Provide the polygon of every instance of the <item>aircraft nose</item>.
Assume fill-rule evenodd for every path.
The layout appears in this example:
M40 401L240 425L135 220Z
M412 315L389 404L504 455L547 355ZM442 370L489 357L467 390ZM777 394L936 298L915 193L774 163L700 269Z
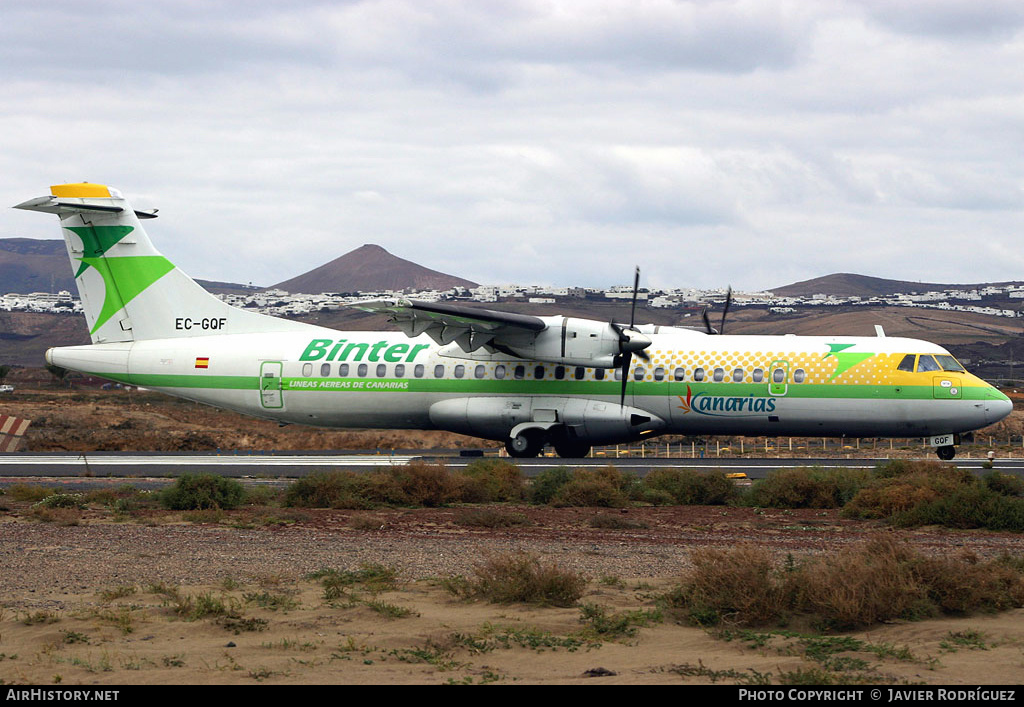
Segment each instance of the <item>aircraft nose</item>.
M988 395L985 406L986 418L987 424L992 424L1001 420L1008 416L1013 411L1013 403L1007 396L994 388L991 388Z

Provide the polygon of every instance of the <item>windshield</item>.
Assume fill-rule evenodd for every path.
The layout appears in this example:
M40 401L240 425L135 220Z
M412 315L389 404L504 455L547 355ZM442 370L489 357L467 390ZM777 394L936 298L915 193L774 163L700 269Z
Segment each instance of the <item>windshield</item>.
M964 367L950 354L923 354L919 355L913 354L906 354L897 366L897 370L909 372L936 372L940 371L949 372L966 373Z
M953 356L946 354L938 354L934 356L943 371L966 373L965 369L959 364Z

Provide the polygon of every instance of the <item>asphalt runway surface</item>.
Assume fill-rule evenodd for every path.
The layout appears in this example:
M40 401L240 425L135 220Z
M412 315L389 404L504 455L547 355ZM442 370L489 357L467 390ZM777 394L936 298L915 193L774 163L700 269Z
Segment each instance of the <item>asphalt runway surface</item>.
M453 469L462 468L481 456L464 456L456 452L407 450L402 452L355 454L351 452L298 454L294 453L219 454L201 453L29 453L0 455L0 488L19 483L55 483L65 487L72 483L93 487L103 482L147 481L159 485L184 474L212 474L241 479L254 483L270 483L330 471L370 472L420 459L432 463L440 462ZM884 458L622 458L603 457L580 459L562 459L555 456L514 460L529 478L557 466L598 467L613 464L623 472L642 476L656 468L682 468L744 475L750 479L759 479L778 469L813 466L828 468L872 468L888 460ZM1002 472L1024 478L1024 459L994 459L993 467ZM983 459L964 457L948 463L979 474L986 470ZM933 455L921 458L934 460Z

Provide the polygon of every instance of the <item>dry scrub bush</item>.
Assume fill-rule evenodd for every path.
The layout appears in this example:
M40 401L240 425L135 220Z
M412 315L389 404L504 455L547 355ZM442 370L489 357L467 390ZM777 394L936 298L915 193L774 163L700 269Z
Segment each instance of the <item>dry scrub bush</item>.
M694 569L683 583L667 596L669 605L684 610L689 621L701 625L714 625L725 623L754 626L778 622L782 619L787 607L783 582L773 564L770 552L765 548L752 545L742 545L729 550L698 548L693 555Z
M474 577L469 579L459 576L446 579L445 586L451 592L465 599L480 599L499 604L522 603L548 605L563 607L573 606L582 596L587 584L586 578L552 563L544 563L535 555L523 551L510 554L490 556L474 568Z
M701 550L694 553L694 569L677 588L665 596L668 606L681 611L688 620L701 625L730 624L748 627L783 623L794 617L805 617L821 628L835 630L855 629L894 619L916 620L936 615L1001 610L1024 607L1024 564L1007 558L982 562L973 557L949 558L928 558L884 536L836 553L816 556L799 565L776 567L765 548L743 546L728 550Z
M871 539L866 545L814 558L800 569L795 609L815 616L824 627L841 630L861 627L896 618L919 619L932 615L934 611L928 599L927 591L913 571L912 562L914 555L909 549L898 545L888 538Z

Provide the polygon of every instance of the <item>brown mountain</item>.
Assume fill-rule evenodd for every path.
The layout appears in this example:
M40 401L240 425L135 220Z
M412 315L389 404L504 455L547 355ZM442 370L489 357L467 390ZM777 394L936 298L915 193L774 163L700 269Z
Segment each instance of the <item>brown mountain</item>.
M72 272L63 240L44 240L21 238L0 239L0 294L8 293L53 292L64 290L77 294Z
M302 275L274 285L278 289L293 293L317 294L324 292L373 292L385 290L426 289L446 290L455 287L476 288L476 283L429 269L393 255L379 245L367 244Z
M837 273L771 289L775 295L787 297L797 297L818 294L828 294L838 296L858 296L863 297L884 296L899 293L938 291L949 289L977 289L991 285L1016 283L958 284L943 284L893 280L846 273Z

